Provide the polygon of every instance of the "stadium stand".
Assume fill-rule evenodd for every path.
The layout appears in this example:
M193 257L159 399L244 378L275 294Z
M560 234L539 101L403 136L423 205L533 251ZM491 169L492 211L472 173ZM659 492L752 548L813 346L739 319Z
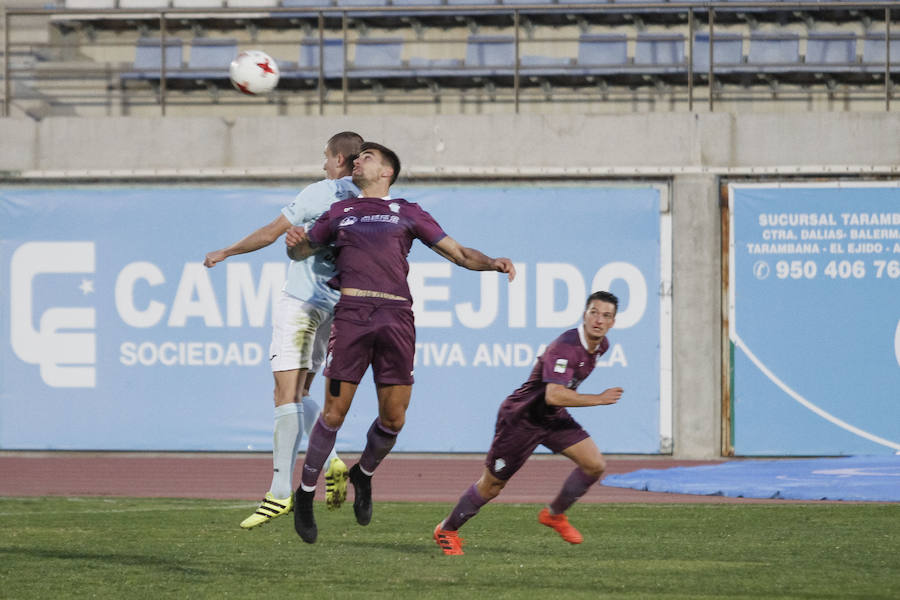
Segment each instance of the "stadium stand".
M268 0L226 0L225 5L230 8L271 8L271 2Z
M319 77L319 64L323 65L321 69L323 76L327 79L341 78L344 74L344 41L339 38L326 38L322 41L321 52L322 58L320 62L320 47L318 38L307 38L300 42L300 50L299 59L295 70L291 70L289 66L281 71L281 77L308 79L315 79Z
M717 34L713 35L712 52L712 62L716 74L727 74L744 63L743 46L743 37L739 34ZM710 71L710 35L706 33L697 33L694 40L692 61L694 72L704 77Z
M683 72L685 64L684 42L685 38L683 34L655 34L639 33L636 41L634 61L636 65L647 65L655 67L666 72L676 71Z
M364 85L370 84L376 81L382 84L389 83L396 83L403 80L405 76L402 57L403 47L403 38L397 37L389 38L363 38L356 41L355 48L355 57L348 70L348 76Z
M65 6L70 9L112 9L116 8L116 0L67 0Z
M191 43L187 69L172 74L173 78L183 81L188 85L231 85L228 81L229 64L237 53L237 40L230 38L195 38Z
M623 34L582 34L579 39L578 47L577 64L588 69L616 69L626 65L628 61L627 46L627 36Z
M169 7L169 0L118 0L118 8L126 9L139 8L145 8L160 9Z
M606 96L609 86L625 95L641 93L708 94L710 66L709 2L682 2L673 8L642 8L643 2L572 2L512 0L65 0L67 10L48 16L49 28L56 28L68 54L78 53L83 69L87 60L124 83L114 87L128 93L140 82L157 84L163 73L159 42L159 23L166 22L166 88L186 91L228 86L227 65L238 49L263 48L276 57L282 70L281 91L288 93L321 85L329 91L329 101L347 102L342 94L376 90L380 101L405 102L408 92L417 89L447 98L473 90L496 88L509 100L528 88L555 89L583 98ZM884 11L875 3L868 7L821 7L815 2L742 3L723 1L715 3L712 64L713 86L736 85L752 96L754 87L764 94L772 84L801 86L805 94L831 94L840 85L871 88L860 93L893 93L885 81ZM900 33L891 35L891 72L900 70ZM11 76L18 80L27 79L27 67L17 63ZM688 37L688 6L693 11L693 41ZM320 85L319 35L325 38ZM694 90L686 89L692 69ZM99 7L103 12L77 13Z
M885 33L868 33L863 36L863 42L862 63L868 67L879 65L884 66L888 57L887 50L887 39ZM892 33L890 37L890 53L891 71L900 70L900 32L896 35Z
M122 73L121 78L125 80L153 80L157 81L162 77L163 63L162 41L158 38L140 38L136 42L133 69ZM167 73L180 70L183 66L183 41L178 38L165 38L165 69Z
M781 72L781 66L786 65L790 68L798 65L800 56L799 51L799 35L791 33L760 33L752 32L750 36L750 44L747 62L756 67L765 67L766 72Z
M857 63L856 46L856 35L851 32L809 32L807 39L805 63L809 66L817 66L830 71L838 70L846 72L856 67Z

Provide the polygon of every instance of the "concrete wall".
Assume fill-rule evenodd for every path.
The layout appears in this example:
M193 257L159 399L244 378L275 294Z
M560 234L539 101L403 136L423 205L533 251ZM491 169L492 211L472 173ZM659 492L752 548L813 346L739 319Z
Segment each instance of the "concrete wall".
M38 121L0 118L0 171L79 169L173 169L319 166L323 142L337 130L352 129L395 148L413 172L436 168L462 167L475 171L497 167L571 169L618 167L702 168L709 170L732 168L900 164L900 113L807 113L803 114L653 113L649 114L565 116L561 115L462 115L423 117L327 117L219 118L55 117Z
M266 171L286 175L319 175L325 139L339 130L353 129L398 151L409 179L440 177L649 177L671 181L673 228L673 343L674 453L680 458L709 458L721 454L721 286L720 177L758 177L786 179L796 175L819 175L832 178L874 175L900 178L900 113L846 113L768 114L685 113L578 116L536 115L397 117L174 118L51 118L40 121L0 119L0 170L12 180L54 172L58 176L106 177L126 175L134 169L140 175L165 177L198 174L235 178Z

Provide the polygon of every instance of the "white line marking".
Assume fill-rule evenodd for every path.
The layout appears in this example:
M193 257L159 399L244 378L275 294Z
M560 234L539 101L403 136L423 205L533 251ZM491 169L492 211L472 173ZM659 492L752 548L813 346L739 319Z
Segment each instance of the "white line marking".
M848 423L820 408L807 400L793 390L773 373L748 349L734 329L732 335L732 340L765 375L783 391L803 406L828 421L852 433L881 445L894 449L900 453L900 443L893 442L867 432Z

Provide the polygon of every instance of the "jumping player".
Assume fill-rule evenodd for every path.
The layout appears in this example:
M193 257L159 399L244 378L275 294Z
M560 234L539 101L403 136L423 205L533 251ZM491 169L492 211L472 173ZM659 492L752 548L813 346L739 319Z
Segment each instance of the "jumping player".
M292 476L303 431L308 435L320 412L319 405L308 396L312 380L324 360L331 325L333 309L340 295L326 284L334 274L334 263L329 253L321 252L301 261L291 261L286 280L273 315L273 330L270 348L271 363L275 384L274 396L273 479L269 490L255 512L239 524L244 530L256 527L293 510ZM341 132L329 138L324 153L327 179L305 187L275 220L227 248L208 253L204 265L210 268L230 256L255 251L272 243L292 226L309 226L335 201L357 197L359 190L349 176L355 158L363 141L362 137L352 132ZM348 469L335 452L329 455L329 468L326 474L326 504L330 509L339 508L346 498Z
M433 218L417 204L389 197L389 192L400 171L400 161L394 152L379 144L365 142L353 166L353 180L362 190L359 198L338 202L318 219L305 238L303 230L291 229L286 236L289 256L298 260L321 245L334 245L338 275L330 283L340 290L325 369L325 403L323 412L313 428L294 503L296 531L306 543L316 542L317 528L313 512L313 497L317 479L348 411L361 378L371 363L378 397L379 414L368 431L367 444L357 464L350 469L349 477L355 491L354 512L359 525L367 525L372 517L371 478L378 465L391 450L402 427L411 394L415 336L411 296L407 281L409 248L417 238L450 261L469 270L506 272L511 282L516 272L509 258L491 258L476 250L464 247L447 235Z
M458 529L478 513L482 506L499 495L509 479L520 469L539 444L572 460L577 465L565 482L557 497L538 514L538 522L556 530L565 541L576 545L583 541L582 535L568 521L565 511L587 492L590 486L599 480L605 469L604 457L587 432L574 419L564 407L607 405L616 403L623 394L623 388L609 388L599 394L581 394L577 392L578 385L593 371L596 360L609 349L606 333L614 324L619 300L610 292L601 291L591 294L587 300L582 323L579 327L566 331L552 342L538 359L527 381L503 401L499 409L493 440L485 461L485 468L479 480L466 490L448 516L434 528L433 537L446 555L464 555Z

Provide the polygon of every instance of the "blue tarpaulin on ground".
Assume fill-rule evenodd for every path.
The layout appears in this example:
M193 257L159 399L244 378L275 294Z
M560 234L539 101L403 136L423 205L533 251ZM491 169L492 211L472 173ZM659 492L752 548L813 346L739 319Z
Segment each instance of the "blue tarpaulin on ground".
M608 475L602 482L608 486L658 492L752 498L773 498L805 500L900 501L900 456L854 456L854 457L789 460L736 460L715 465L673 468L658 470L644 469L622 474Z

